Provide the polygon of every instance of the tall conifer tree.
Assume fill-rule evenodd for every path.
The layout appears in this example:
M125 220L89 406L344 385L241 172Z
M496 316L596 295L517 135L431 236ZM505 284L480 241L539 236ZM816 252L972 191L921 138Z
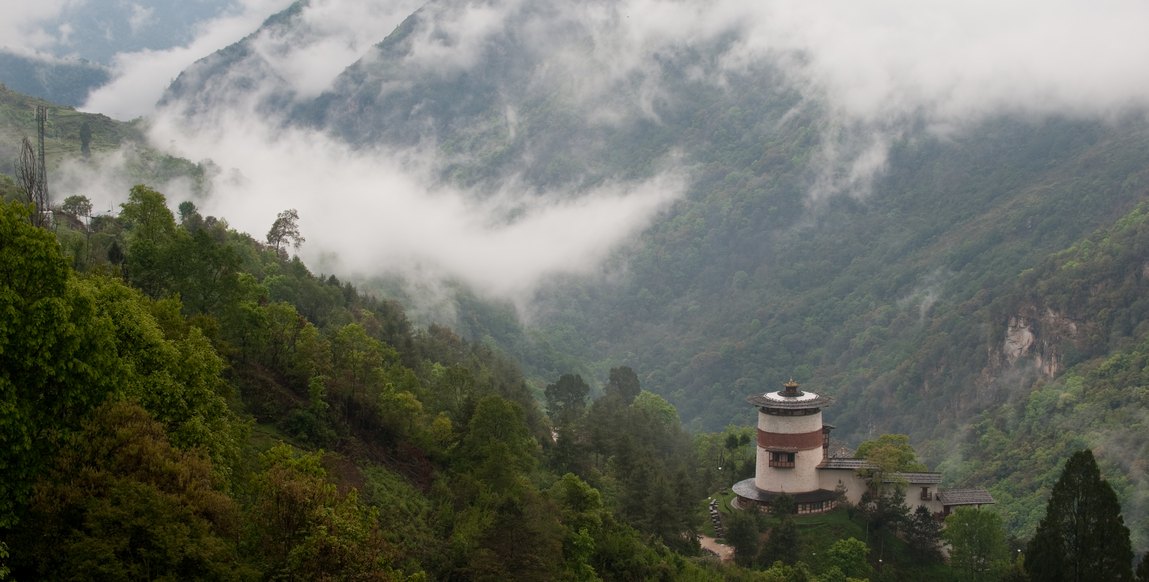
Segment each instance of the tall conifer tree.
M1133 556L1128 529L1124 523L1116 495L1111 487L1101 476L1092 452L1087 449L1075 453L1068 461L1059 480L1054 486L1045 515L1027 548L1025 565L1033 582L1131 581Z

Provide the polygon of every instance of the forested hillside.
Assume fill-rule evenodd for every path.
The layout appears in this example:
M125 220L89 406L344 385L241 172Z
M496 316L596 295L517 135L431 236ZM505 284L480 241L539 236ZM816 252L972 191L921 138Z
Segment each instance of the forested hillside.
M56 228L65 244L27 222L27 206L6 202L0 210L0 312L0 390L3 487L0 491L0 535L9 555L0 564L18 579L88 577L448 579L704 579L717 576L716 565L689 561L668 547L692 555L701 486L690 437L681 430L674 408L640 387L632 371L618 369L618 394L584 407L588 390L579 377L565 377L546 394L561 437L556 448L551 427L514 364L488 349L466 342L445 328L413 329L397 304L368 298L333 276L316 277L285 251L300 236L291 223L277 223L263 245L184 201L176 221L161 193L137 185L116 217L60 213Z
M1120 470L1119 494L1138 517L1144 512L1145 467L1131 460L1140 455L1137 347L1146 339L1137 295L1144 275L1132 239L1114 234L1126 262L1096 251L1095 239L1137 223L1149 182L1149 125L1138 110L1100 116L1002 111L937 128L923 111L899 112L892 126L850 121L779 56L728 65L744 41L741 30L659 45L655 52L635 57L621 15L589 14L548 3L496 5L500 26L471 35L460 23L462 4L444 0L418 10L315 98L294 94L247 39L190 68L170 89L166 103L194 124L242 101L275 126L316 129L358 148L415 148L430 155L437 179L495 198L509 182L539 198L563 196L576 201L595 185L676 174L686 185L677 201L613 254L601 275L548 278L532 296L525 325L514 308L459 290L455 324L470 338L497 345L523 362L536 387L573 368L600 379L620 364L636 369L644 386L671 401L691 431L708 431L752 422L743 398L791 377L837 398L827 415L847 445L887 431L910 433L929 463L949 468L953 483L1003 483L996 489L1014 535L1030 535L1058 458L1083 445L1094 446L1103 465ZM266 35L281 36L301 25L307 3L299 3L265 24ZM1134 363L1120 382L1098 376L1112 358ZM1040 431L1059 429L1053 443L1026 432L1024 418ZM1134 529L1137 548L1149 543L1143 524ZM1071 264L1074 277L1053 274L1057 264ZM1088 390L1093 383L1121 394L1099 405L1108 389Z

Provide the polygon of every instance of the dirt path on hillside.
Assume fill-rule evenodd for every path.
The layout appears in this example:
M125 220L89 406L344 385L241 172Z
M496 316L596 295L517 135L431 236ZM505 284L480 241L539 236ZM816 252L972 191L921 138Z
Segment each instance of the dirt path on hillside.
M733 548L717 542L716 539L708 536L700 535L698 537L702 548L717 554L722 561L730 561L733 557Z

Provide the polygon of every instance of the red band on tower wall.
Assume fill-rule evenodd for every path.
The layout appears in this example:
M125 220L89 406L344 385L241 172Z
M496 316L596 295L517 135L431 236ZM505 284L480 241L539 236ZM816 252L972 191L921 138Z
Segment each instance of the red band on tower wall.
M758 446L768 450L772 448L806 450L819 448L823 447L823 430L821 429L805 433L796 433L792 434L767 432L760 429L757 432L757 440Z

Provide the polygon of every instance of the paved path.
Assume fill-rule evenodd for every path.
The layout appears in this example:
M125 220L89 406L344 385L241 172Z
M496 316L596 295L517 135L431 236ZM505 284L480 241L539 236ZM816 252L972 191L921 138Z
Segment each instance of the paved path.
M719 543L713 538L708 536L700 535L699 540L702 547L717 554L722 561L730 561L733 557L733 548L729 546Z

